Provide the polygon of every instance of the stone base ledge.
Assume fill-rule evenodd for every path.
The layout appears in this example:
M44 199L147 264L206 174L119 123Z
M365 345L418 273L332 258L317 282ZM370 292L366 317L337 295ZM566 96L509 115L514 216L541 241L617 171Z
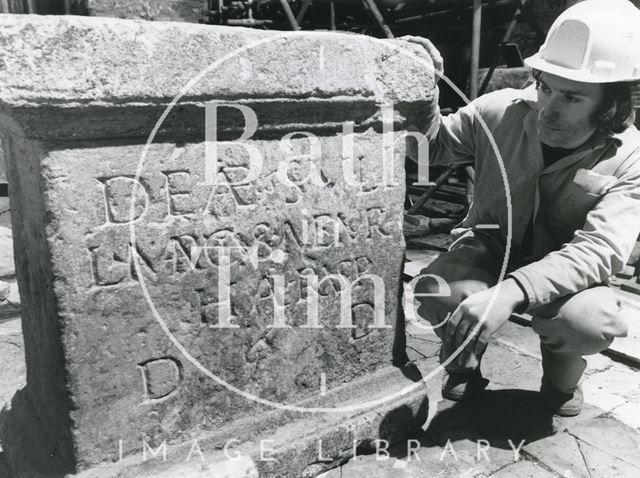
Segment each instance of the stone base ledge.
M166 461L160 445L155 443L146 449L147 457L145 462L142 440L139 454L127 457L118 463L118 450L113 450L115 463L101 465L72 476L79 478L131 478L152 477L156 478L253 477L272 477L311 478L352 458L355 444L358 448L380 438L391 443L410 438L412 433L426 421L429 409L429 396L437 395L439 386L439 375L425 382L420 381L438 367L437 358L433 357L401 368L388 367L331 391L325 396L302 406L344 406L361 403L411 387L410 391L402 396L369 409L338 413L300 413L277 410L262 414L256 419L240 419L218 431L215 436L197 437L179 445L166 443ZM14 462L10 463L13 472L12 478L59 478L62 474L44 474L30 469L28 461ZM5 428L13 411L1 413ZM21 456L14 448L10 456ZM257 436L255 430L261 430L261 436ZM228 444L225 455L224 445Z

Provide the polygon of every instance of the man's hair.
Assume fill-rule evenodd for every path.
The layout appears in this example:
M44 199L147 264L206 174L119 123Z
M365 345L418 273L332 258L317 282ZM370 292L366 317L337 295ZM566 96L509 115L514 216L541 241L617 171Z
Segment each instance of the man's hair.
M607 135L621 133L634 123L635 119L635 110L632 97L634 84L630 82L614 82L612 83L604 83L603 98L601 105L595 111L591 119L599 132ZM537 84L540 80L542 71L533 68L532 75Z

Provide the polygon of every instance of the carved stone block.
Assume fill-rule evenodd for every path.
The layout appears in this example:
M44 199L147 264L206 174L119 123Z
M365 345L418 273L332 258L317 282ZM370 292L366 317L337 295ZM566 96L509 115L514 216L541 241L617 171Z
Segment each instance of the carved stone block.
M216 447L229 437L229 426L241 417L260 416L272 407L307 407L327 393L390 364L399 304L404 244L401 227L404 196L404 142L399 136L434 93L430 71L399 54L397 44L338 34L279 36L272 32L118 20L43 17L0 19L3 62L15 66L0 70L1 126L10 182L18 281L22 298L28 384L2 418L1 443L15 469L27 465L45 476L75 472L139 452L141 439L155 448L162 443L182 443L197 435L208 436ZM201 72L201 76L173 106L170 100ZM258 122L249 136L249 110ZM237 50L226 64L210 65Z

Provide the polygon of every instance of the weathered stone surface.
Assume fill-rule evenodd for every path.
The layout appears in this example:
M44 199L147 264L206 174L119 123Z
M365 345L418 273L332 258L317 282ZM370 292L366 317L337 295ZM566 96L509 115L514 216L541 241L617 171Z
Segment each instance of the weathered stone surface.
M6 184L7 182L6 171L6 167L4 157L4 155L1 146L0 149L0 184Z
M640 399L635 399L617 408L612 411L612 415L618 420L627 425L634 428L640 432Z
M356 380L345 386L331 391L322 399L315 398L308 404L341 405L349 406L359 404L377 394L382 382L389 393L395 393L412 386L412 390L399 397L363 411L358 410L328 414L297 414L293 420L288 412L275 410L255 416L245 417L211 435L194 435L184 444L167 444L166 451L167 461L163 461L164 450L159 443L154 458L149 450L145 462L141 442L134 443L138 452L125 458L122 463L104 464L79 474L77 478L136 478L142 476L158 478L171 478L176 476L197 477L223 476L229 457L243 456L245 465L252 464L248 469L257 470L261 476L276 476L284 478L311 478L346 461L353 453L354 443L358 449L361 444L379 438L389 443L404 442L425 419L430 403L428 397L436 392L439 382L415 383L417 377L402 369L387 367ZM413 371L425 375L438 365L434 358L416 363ZM273 423L281 423L274 431Z
M513 464L502 469L492 475L492 478L551 478L557 476L542 467L530 461L520 461L520 462Z
M622 461L630 464L640 470L640 456L638 452L640 449L640 433L626 425L618 421L610 415L603 415L593 420L577 424L573 427L569 427L569 432L579 440L580 444L585 443L597 448L606 453L611 457L615 457Z
M10 227L10 212L9 197L0 197L0 227Z
M580 447L589 471L591 477L603 477L607 476L625 478L636 478L640 473L640 467L631 462L623 460L606 452L601 448L582 441L578 441Z
M523 448L524 452L532 456L550 468L560 476L568 476L576 478L590 478L590 474L579 446L575 438L567 433L560 433L528 444Z
M160 0L139 0L122 2L117 0L71 0L70 13L77 14L84 14L95 16L164 21L180 21L196 23L203 17L202 13L207 3L196 0L176 0L172 1Z
M2 441L14 469L27 464L41 473L54 475L86 469L113 458L120 445L124 456L135 454L142 438L152 446L186 443L193 435L215 436L213 446L237 433L239 417L247 421L243 441L264 434L293 419L293 413L260 422L269 406L305 407L318 396L314 406L336 407L324 390L338 389L389 364L397 321L404 242L401 227L404 194L402 141L390 148L384 131L392 122L400 130L432 95L434 81L429 71L381 43L350 35L295 35L273 41L275 32L118 20L67 18L25 18L8 16L0 20L4 69L0 70L0 119L10 181L16 263L22 299L28 383L3 416ZM172 97L210 62L261 38L266 43L202 78L173 110L147 148L147 135ZM207 177L205 163L205 103L225 99L216 125L228 141L220 144L214 177ZM246 125L238 107L253 109L259 123L251 139L235 141ZM349 166L340 130L345 122L354 122L354 164ZM310 140L303 135L282 136L299 131L317 132L317 153L309 160ZM379 102L392 101L397 114L382 124ZM362 400L381 398L389 392L381 386ZM259 168L250 162L250 147L263 159ZM264 476L278 475L280 468L273 467Z
M275 129L279 132L302 125L340 128L347 115L350 120L365 122L376 111L378 102L388 101L404 106L410 112L433 95L432 72L412 57L430 61L421 47L398 41L384 41L362 36L325 32L280 32L230 27L79 17L31 17L7 14L0 23L0 49L7 52L3 59L4 68L0 69L0 99L5 109L19 107L11 111L11 121L5 121L5 128L18 128L26 137L68 138L147 137L166 105L185 88L179 108L174 108L158 134L179 133L184 140L190 135L202 138L204 119L203 101L218 100L236 101L262 100L254 106L262 114L261 129ZM218 129L242 130L240 114L224 115ZM56 121L57 107L63 105L66 122ZM189 86L199 73L202 77Z
M4 301L8 296L11 290L10 284L6 282L0 280L0 302Z
M2 367L0 367L0 409L6 404L8 404L16 391L25 385L25 368L24 347L22 336L20 321L18 318L0 323L0 363L2 363Z
M0 226L0 278L9 278L15 276L15 267L13 257L13 243L11 230L9 228Z

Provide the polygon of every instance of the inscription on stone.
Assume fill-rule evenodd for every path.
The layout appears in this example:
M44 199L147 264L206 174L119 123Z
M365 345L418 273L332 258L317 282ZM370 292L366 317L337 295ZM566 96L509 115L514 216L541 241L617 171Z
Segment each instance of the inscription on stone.
M2 138L9 173L17 276L21 288L28 384L0 424L3 451L10 460L30 457L19 476L38 476L56 468L62 477L113 460L114 449L126 459L135 453L140 436L156 450L162 443L179 444L194 435L206 436L214 450L232 429L241 444L283 423L260 418L274 406L340 405L335 396L368 374L391 364L403 261L404 137L412 115L433 98L433 76L423 68L409 67L383 43L338 34L282 37L271 43L271 32L108 19L98 22L71 16L8 16L2 20L4 59L16 68L2 68ZM207 64L238 50L243 55L192 83ZM168 101L187 83L190 89L176 105ZM207 114L220 112L218 127L210 128ZM319 66L315 52L327 52ZM250 65L252 75L237 66Z
M171 357L163 358L151 359L137 365L141 369L142 381L142 385L145 392L145 400L148 401L160 400L169 397L172 393L176 392L182 379L182 365L178 359Z

